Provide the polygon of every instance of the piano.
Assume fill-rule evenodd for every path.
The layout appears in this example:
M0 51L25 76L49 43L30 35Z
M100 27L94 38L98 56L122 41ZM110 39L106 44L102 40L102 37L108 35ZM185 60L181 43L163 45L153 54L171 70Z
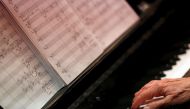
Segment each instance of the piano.
M53 101L52 100L47 108L54 109L130 109L133 97L135 92L145 84L151 80L167 78L178 78L190 75L189 74L188 71L190 67L190 22L188 14L189 7L185 1L170 0L127 0L133 8L138 14L140 16L141 20L137 27L129 34L129 37L125 38L110 51L97 65L84 75L82 75L67 91L61 90L65 93L60 92ZM179 107L170 107L173 109L180 109L180 105Z

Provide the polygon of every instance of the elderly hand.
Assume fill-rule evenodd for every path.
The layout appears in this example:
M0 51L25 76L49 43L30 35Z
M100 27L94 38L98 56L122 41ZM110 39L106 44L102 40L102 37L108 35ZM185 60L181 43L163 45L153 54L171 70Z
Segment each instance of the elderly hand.
M133 100L132 109L138 109L140 105L142 105L146 104L147 108L150 109L158 109L167 107L172 105L179 104L183 103L189 100L190 100L190 78L181 78L179 79L168 79L158 80L154 80L150 82L143 87L136 93L135 92L135 96ZM160 96L165 96L161 99L155 100L151 98L158 97Z

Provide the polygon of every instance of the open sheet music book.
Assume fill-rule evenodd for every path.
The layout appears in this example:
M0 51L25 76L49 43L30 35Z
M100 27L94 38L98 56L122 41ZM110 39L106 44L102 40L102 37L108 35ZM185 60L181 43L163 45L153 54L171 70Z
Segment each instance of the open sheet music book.
M60 89L69 84L97 59L110 45L137 22L139 18L129 5L125 0L1 0L0 9L0 84L0 106L6 109L41 109Z

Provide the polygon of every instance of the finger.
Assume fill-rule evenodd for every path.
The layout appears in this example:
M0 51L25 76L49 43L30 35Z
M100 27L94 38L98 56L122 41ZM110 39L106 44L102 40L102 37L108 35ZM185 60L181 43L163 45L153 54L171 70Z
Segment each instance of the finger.
M151 99L156 96L163 96L161 95L162 93L161 94L162 90L161 91L160 87L156 86L154 86L150 88L146 90L145 90L142 92L140 92L142 93L137 96L136 95L133 101L132 108L133 109L135 109L139 107L139 105L143 104L145 101Z
M157 85L161 83L164 84L162 83L168 84L168 82L174 82L182 80L180 79L165 79L161 80L153 80L148 83L142 87L139 91L135 93L135 96L137 96L142 92L147 89L155 85Z
M151 98L153 99L147 100L145 102L145 104L149 104L150 103L164 98L164 96L160 96L156 97Z
M165 98L154 101L148 104L146 104L148 108L149 107L151 109L158 109L165 108L171 105L172 105L172 99L175 97L171 95L169 95L165 97Z

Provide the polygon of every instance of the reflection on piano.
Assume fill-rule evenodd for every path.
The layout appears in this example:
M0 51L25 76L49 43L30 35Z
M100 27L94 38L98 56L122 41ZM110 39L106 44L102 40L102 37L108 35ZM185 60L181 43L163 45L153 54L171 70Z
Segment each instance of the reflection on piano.
M138 0L128 0L136 11L141 17L142 23L131 33L129 37L125 39L115 48L93 69L90 72L83 76L74 84L70 88L63 97L54 104L52 108L56 108L83 109L130 109L131 104L133 97L133 95L138 89L151 80L155 79L172 78L179 78L189 74L188 71L190 67L190 29L189 31L190 22L189 18L186 12L189 8L183 1L183 3L175 1L147 0L148 1ZM175 109L179 109L176 106ZM171 107L172 109L175 107Z

